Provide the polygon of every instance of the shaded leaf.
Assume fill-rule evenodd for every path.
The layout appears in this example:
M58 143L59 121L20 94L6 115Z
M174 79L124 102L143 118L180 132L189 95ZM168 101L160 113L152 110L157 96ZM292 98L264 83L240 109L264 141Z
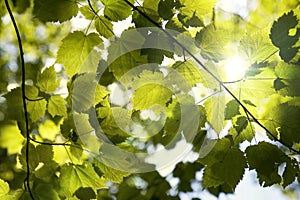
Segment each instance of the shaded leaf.
M56 21L63 22L69 20L73 17L77 15L78 9L77 3L73 1L65 0L34 0L34 3L33 14L42 21L45 22L50 21L54 22Z

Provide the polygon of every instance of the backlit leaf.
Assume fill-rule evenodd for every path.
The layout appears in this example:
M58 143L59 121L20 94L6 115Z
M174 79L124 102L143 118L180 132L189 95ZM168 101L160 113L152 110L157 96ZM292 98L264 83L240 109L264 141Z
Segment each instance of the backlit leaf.
M108 19L109 19L113 21L117 21L126 19L131 13L132 12L131 9L132 9L125 1L121 0L101 0L101 1L105 7L104 8L104 15L108 17ZM134 3L132 0L128 0L133 4Z
M45 115L46 108L47 102L45 99L41 99L43 100L33 101L27 101L27 109L30 117L32 121L37 121L37 120Z
M99 34L105 37L105 38L109 38L113 36L114 36L113 30L113 26L111 22L109 20L102 16L100 16L96 18L94 24L95 22L95 27Z
M66 105L67 103L61 96L57 95L53 95L55 96L51 96L48 103L48 111L51 115L52 117L57 116L66 116L67 114L67 110Z
M56 72L53 65L50 67L45 69L42 73L38 75L37 81L37 85L40 89L41 91L51 93L49 92L54 92L57 88L59 86L60 80L57 80L56 77Z
M59 183L61 187L62 194L66 197L70 197L81 187L90 187L95 191L102 188L107 188L106 184L105 186L106 180L98 176L98 175L94 170L91 164L89 163L84 163L83 165L79 165L67 164L63 165L61 169L61 174L59 179Z
M91 33L87 35L80 31L76 31L71 33L63 39L62 44L59 49L57 53L57 62L63 64L66 71L67 75L71 77L75 74L79 72L84 68L92 67L92 69L97 69L98 62L100 57L97 60L97 54L90 54L93 50L95 46L99 45L102 41L99 36L95 33Z

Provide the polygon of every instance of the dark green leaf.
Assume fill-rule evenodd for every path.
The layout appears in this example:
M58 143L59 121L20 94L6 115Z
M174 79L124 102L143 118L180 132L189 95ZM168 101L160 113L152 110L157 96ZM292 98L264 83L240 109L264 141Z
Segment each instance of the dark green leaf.
M50 21L54 22L56 21L63 22L69 20L73 17L77 15L78 9L77 3L75 1L63 0L34 0L34 5L33 14L42 21L45 22Z
M235 100L234 99L230 101L226 104L225 113L225 120L230 120L235 116L240 114L239 107L240 107L239 103Z

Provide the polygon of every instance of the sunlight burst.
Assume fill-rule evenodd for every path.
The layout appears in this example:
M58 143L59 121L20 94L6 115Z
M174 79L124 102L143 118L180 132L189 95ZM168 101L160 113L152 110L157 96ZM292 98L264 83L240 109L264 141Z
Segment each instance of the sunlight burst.
M224 66L225 71L226 75L226 80L229 81L236 81L243 78L248 67L248 62L240 56L238 55L234 55L234 56L226 60Z

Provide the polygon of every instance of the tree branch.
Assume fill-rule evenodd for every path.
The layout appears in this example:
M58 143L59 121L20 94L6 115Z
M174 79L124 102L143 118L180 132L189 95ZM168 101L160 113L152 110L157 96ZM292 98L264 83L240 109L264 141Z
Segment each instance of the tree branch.
M32 199L34 200L33 194L31 190L30 183L30 176L29 157L29 146L30 142L29 135L29 121L28 117L26 101L26 97L25 80L26 80L25 73L25 68L24 53L21 39L19 31L15 20L12 12L9 5L8 0L5 0L5 2L6 8L8 12L14 27L15 32L17 37L19 49L21 63L22 77L21 87L22 93L22 98L24 113L25 120L26 142L26 166L27 172L25 180L26 182L27 188L31 198Z

